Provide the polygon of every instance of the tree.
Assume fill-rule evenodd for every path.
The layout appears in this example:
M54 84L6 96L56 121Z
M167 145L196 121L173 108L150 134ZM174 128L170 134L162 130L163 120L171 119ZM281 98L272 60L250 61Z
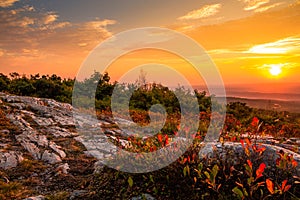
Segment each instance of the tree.
M0 74L0 89L1 93L3 91L7 91L8 89L8 87L10 83L10 79L5 75L1 73Z
M137 78L136 83L138 87L146 87L146 83L147 83L146 77L147 73L142 69L141 68L140 73L138 79Z

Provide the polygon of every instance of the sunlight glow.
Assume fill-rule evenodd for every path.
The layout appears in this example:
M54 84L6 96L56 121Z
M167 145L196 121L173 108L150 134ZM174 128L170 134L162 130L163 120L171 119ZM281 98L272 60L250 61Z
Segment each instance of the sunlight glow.
M274 64L275 65L270 65L270 67L269 71L271 75L276 76L277 76L282 72L281 67L282 66L278 65Z

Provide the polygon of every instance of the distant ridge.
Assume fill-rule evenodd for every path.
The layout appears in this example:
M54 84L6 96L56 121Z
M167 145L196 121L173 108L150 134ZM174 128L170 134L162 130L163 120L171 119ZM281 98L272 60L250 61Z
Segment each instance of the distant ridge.
M280 100L268 99L255 99L245 98L233 97L227 96L227 103L234 102L240 102L245 103L249 106L251 107L269 110L282 111L287 111L293 113L300 113L300 101L285 100L285 101Z

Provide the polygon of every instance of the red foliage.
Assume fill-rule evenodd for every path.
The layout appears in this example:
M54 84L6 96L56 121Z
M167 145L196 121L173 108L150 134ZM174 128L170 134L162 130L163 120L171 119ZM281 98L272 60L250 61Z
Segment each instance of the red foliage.
M163 135L159 134L157 136L159 142L162 143L163 139L162 140L162 136Z
M263 163L261 163L259 167L256 171L256 179L260 178L262 176L264 175L262 175L265 169L266 165Z
M252 120L251 125L253 126L257 126L259 122L259 119L256 117L255 116Z
M274 194L274 184L270 179L266 179L266 182L267 188L271 194Z
M169 139L167 133L165 136L165 143L164 144L165 146L169 144Z
M249 160L247 160L247 162L250 168L252 169L252 162Z

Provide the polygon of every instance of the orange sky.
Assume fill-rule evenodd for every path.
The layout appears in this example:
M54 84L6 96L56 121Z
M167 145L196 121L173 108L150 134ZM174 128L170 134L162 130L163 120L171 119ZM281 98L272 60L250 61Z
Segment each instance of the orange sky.
M179 31L197 41L207 52L215 63L221 74L225 84L265 83L270 82L284 83L291 82L300 83L300 1L260 0L240 0L218 1L192 1L187 5L179 1L160 3L154 0L151 5L144 5L137 2L133 5L124 5L122 10L118 10L107 1L99 1L107 6L106 11L100 12L104 16L96 16L96 9L94 16L90 16L88 11L82 12L76 16L69 11L67 6L62 3L55 6L55 0L53 4L45 5L38 1L12 0L2 0L0 6L0 72L7 74L15 71L23 74L50 74L55 73L64 77L75 77L81 65L92 49L102 41L119 32L136 27L149 26L164 27ZM140 51L124 57L114 63L108 71L115 81L131 67L152 62L174 66L177 70L183 73L192 84L202 84L201 78L181 60L164 52L152 51ZM276 76L270 74L270 69L274 66L281 69L281 73ZM84 2L76 0L74 4L80 9ZM178 9L168 9L175 5ZM159 10L160 16L154 13ZM158 77L161 73L157 72Z

